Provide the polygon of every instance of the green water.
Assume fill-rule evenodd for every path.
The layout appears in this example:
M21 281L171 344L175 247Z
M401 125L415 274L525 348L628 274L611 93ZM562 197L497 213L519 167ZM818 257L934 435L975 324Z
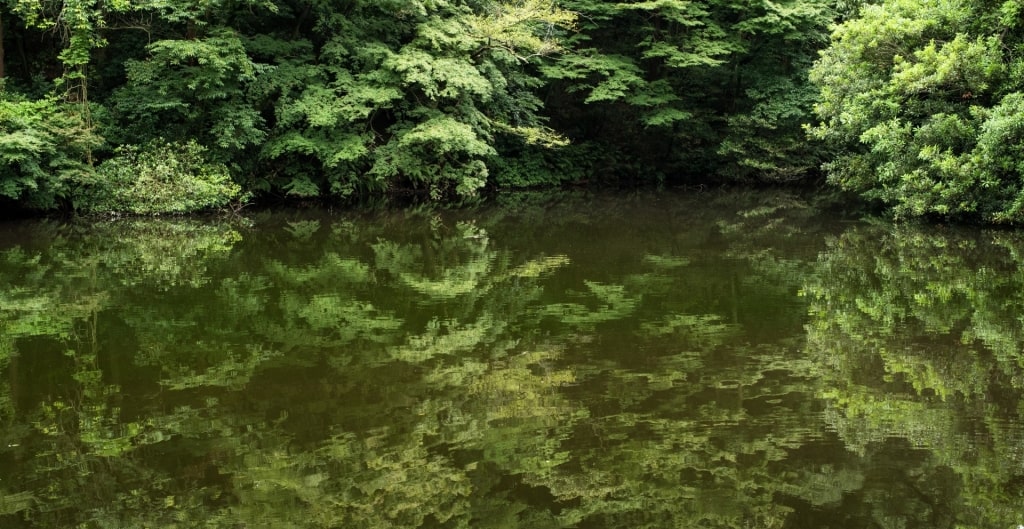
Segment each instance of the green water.
M771 193L636 194L517 198L502 204L460 210L286 211L229 219L0 224L0 527L6 528L615 528L1017 528L1024 520L1024 233L842 220L791 195Z

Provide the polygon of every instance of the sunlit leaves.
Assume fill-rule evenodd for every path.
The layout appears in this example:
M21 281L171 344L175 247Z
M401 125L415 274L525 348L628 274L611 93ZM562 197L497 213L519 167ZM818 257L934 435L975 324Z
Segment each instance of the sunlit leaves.
M534 56L542 56L562 50L558 39L560 32L574 28L577 14L561 8L558 3L550 0L516 0L509 2L491 2L481 15L475 15L467 20L467 26L480 47L477 53L488 50L502 50L518 60L525 61Z
M438 58L423 50L413 49L408 51L404 50L385 61L384 66L400 75L404 84L421 90L426 97L432 99L457 99L464 95L485 100L490 98L492 86L481 74L475 66L460 59L442 57Z
M923 2L896 0L865 7L860 16L837 27L830 45L812 72L812 80L820 87L822 98L815 111L823 121L810 132L845 151L827 166L832 183L888 205L898 217L935 215L983 220L989 222L1018 222L1020 196L1019 173L1011 167L1016 154L1005 153L998 162L984 153L981 131L998 125L986 123L992 109L998 107L1020 82L1007 69L1016 35L987 15L986 8L954 2Z

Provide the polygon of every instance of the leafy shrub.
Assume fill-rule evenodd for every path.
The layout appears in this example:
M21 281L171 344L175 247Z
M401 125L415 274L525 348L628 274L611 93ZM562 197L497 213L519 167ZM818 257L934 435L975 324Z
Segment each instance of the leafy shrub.
M990 17L991 6L972 2L933 0L887 0L864 7L859 16L838 26L830 44L812 70L810 79L819 86L821 97L815 109L821 122L810 130L813 137L826 141L841 154L825 165L830 183L888 207L896 217L941 217L999 223L1024 223L1024 150L1019 145L1024 136L1024 100L1019 92L1022 64L1015 50L1021 49L1020 5L1008 3L1002 7L1014 16Z
M31 208L53 209L69 194L69 190L77 183L88 180L91 169L86 162L89 151L99 143L99 139L80 117L55 98L29 100L15 93L0 90L0 196L19 201Z
M490 160L490 183L501 189L517 189L549 186L582 181L594 174L593 160L599 159L601 153L595 152L586 145L573 144L556 149L552 149L531 145L520 145L506 150Z
M191 139L187 143L156 141L141 148L133 145L120 147L113 158L102 163L97 169L96 184L83 191L76 202L77 210L94 213L127 213L147 215L196 212L225 206L240 195L240 187L233 182L225 164L208 162L204 156L206 149Z

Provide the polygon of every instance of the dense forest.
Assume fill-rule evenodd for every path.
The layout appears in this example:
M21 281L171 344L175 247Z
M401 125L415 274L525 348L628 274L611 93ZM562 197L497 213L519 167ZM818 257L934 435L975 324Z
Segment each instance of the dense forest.
M885 207L898 217L938 217L1013 224L1024 221L1024 30L1018 0L885 0L875 3L841 0L633 0L1 0L0 5L0 206L41 211L175 213L284 198L337 200L411 193L441 200L515 188L620 182L716 185L739 183L815 183Z

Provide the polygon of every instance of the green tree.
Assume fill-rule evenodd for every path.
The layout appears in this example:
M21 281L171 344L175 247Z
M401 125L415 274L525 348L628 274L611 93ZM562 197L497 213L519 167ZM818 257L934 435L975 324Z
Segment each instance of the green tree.
M799 133L800 123L809 116L813 93L805 76L816 49L823 45L832 11L826 2L813 1L720 3L671 1L645 2L600 2L581 0L565 2L566 7L580 12L581 30L571 41L574 52L544 69L552 81L549 109L557 127L571 137L601 144L606 156L593 161L594 172L600 174L602 167L628 174L677 175L688 181L787 180L804 176L816 163L815 149L808 148Z
M261 89L274 109L274 127L261 155L282 173L278 180L268 183L297 196L315 196L321 193L346 196L359 191L379 192L395 185L424 189L433 197L475 194L487 181L498 138L509 135L530 142L558 142L557 136L545 128L539 114L540 102L533 92L540 82L530 72L530 65L557 50L557 33L572 24L573 16L549 1L534 0L523 2L351 2L340 12L325 4L311 7L319 22L309 44L295 49L302 62L280 58ZM286 44L263 41L256 44L281 48Z
M1021 44L1020 6L1015 2L978 3L895 0L863 7L858 16L841 24L833 34L832 43L812 70L812 79L821 89L821 101L815 109L821 121L810 133L837 150L836 158L825 165L831 184L887 206L899 217L935 216L1016 224L1022 218L1021 160L1016 146L1020 138L1021 64L1017 51Z
M189 38L164 39L153 42L146 47L147 55L144 59L130 59L125 62L126 82L112 96L112 110L122 130L108 133L110 137L128 143L153 141L160 137L183 143L196 141L212 151L214 160L222 163L236 161L247 148L258 144L267 136L262 117L246 96L247 86L256 80L257 69L237 32L229 28L213 27Z
M0 168L0 196L34 209L55 209L70 199L77 189L94 181L93 171L88 162L90 152L101 143L93 128L89 127L74 113L69 113L67 105L54 97L32 100L3 89L0 93L0 159L4 163Z

